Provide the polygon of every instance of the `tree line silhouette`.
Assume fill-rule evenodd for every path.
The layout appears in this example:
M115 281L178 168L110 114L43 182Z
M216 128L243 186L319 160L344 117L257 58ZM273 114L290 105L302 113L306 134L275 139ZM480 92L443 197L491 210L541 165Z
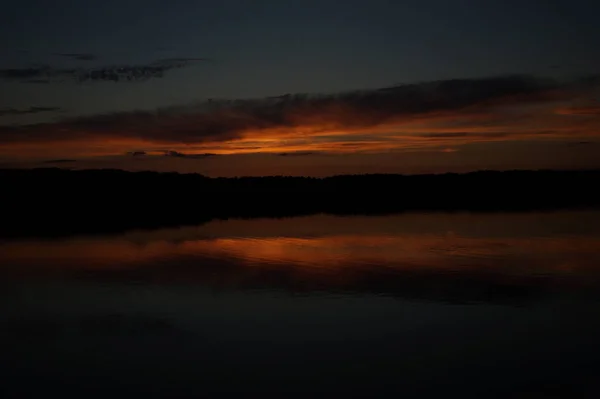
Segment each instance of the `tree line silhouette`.
M281 217L325 213L341 215L364 214L383 214L408 211L523 211L574 208L594 208L600 206L600 192L595 186L600 180L600 170L560 171L544 170L482 171L460 174L455 173L411 175L382 174L342 175L323 178L279 176L258 177L212 178L197 174L146 172L131 172L110 169L88 170L70 170L58 168L39 168L35 169L1 169L0 174L3 220L0 227L0 237L45 236L58 236L66 234L115 232L133 228L153 228L197 224L214 219L266 217Z

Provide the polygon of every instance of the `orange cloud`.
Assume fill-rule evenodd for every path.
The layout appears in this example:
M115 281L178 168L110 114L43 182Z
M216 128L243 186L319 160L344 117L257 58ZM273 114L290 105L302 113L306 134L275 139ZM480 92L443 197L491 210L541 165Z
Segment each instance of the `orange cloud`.
M213 153L220 154L303 152L361 152L406 151L437 148L452 148L469 143L524 140L573 139L597 136L600 131L600 121L595 115L593 107L563 108L556 109L556 102L566 103L578 98L587 90L593 90L595 85L582 86L580 82L561 82L525 76L509 76L480 79L458 79L328 95L291 95L254 100L209 101L198 106L165 109L154 111L125 112L68 119L56 122L19 126L0 126L0 155L6 158L77 157L122 154L133 151L156 152L175 151L187 154ZM566 115L590 115L592 117L575 121Z
M560 108L556 110L556 114L567 115L571 115L600 116L600 106L583 106L579 107Z

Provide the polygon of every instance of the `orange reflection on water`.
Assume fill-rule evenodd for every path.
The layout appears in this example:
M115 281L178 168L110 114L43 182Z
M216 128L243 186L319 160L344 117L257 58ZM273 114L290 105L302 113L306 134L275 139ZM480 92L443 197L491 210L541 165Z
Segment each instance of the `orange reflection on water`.
M261 238L229 238L184 242L179 249L184 253L209 255L215 257L232 257L243 260L250 265L265 264L325 269L377 265L399 270L416 268L439 269L501 269L507 273L558 273L600 269L600 238L594 237L527 238L477 238L456 236L451 235L347 236L333 236L302 238L275 237Z
M45 241L27 241L0 244L0 262L5 270L19 268L23 269L98 270L138 269L157 261L167 261L175 265L180 260L195 260L199 268L209 260L232 260L242 267L295 268L318 271L337 271L377 266L392 270L437 270L456 271L467 270L492 271L504 274L553 274L596 273L600 266L600 237L583 237L579 236L524 238L486 237L467 237L451 234L338 235L307 237L228 237L172 241L158 240L140 244L121 237L94 239L75 239L51 242Z

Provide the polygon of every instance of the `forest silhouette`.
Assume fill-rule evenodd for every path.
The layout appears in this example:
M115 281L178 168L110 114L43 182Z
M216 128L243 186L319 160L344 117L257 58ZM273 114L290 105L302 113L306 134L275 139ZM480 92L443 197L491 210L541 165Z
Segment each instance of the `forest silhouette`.
M57 168L1 169L3 219L0 229L0 237L47 237L77 234L104 234L134 229L157 228L199 224L215 219L268 217L285 217L323 213L338 215L375 215L414 211L521 211L594 208L600 207L600 191L595 187L600 178L600 170L555 171L545 170L482 171L460 174L455 173L411 175L379 174L333 176L324 178L279 176L259 177L213 178L197 174L146 172L131 172L110 169L88 170L73 170Z

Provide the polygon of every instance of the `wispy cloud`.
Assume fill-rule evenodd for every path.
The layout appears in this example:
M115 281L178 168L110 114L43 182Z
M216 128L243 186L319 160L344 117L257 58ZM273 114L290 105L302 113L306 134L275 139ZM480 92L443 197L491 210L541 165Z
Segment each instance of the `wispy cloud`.
M51 160L43 161L43 163L48 164L56 164L73 163L77 161L73 159L53 159L55 160Z
M111 81L115 82L132 81L143 81L154 78L159 78L164 77L166 73L172 70L187 67L202 61L210 61L206 58L169 58L158 60L149 64L135 65L112 65L89 68L62 68L46 65L24 68L10 68L0 69L0 79L30 83L38 83L71 80L80 82L91 81ZM93 55L89 54L61 54L62 56L79 59L91 60L95 59Z
M67 58L74 60L81 61L94 61L98 59L96 55L88 53L54 53L54 55Z
M282 156L304 156L315 155L319 153L312 151L294 151L296 152L291 152L279 153L275 155Z
M570 147L577 146L585 146L597 144L596 142L588 141L578 141L576 142L569 142L565 144L568 146L572 146Z
M189 154L183 153L176 151L169 150L163 152L163 155L167 157L183 158L202 159L216 156L219 154L209 153L201 153Z
M453 148L462 144L480 141L527 140L560 137L578 140L582 136L598 134L600 126L599 118L575 118L556 112L558 105L589 95L589 91L600 87L600 79L587 78L568 81L551 80L522 75L474 79L457 79L330 94L290 94L260 99L212 100L198 105L161 109L150 111L122 112L65 119L57 122L15 126L0 126L0 145L18 147L23 151L55 142L64 151L77 151L82 154L122 154L134 148L149 152L169 148L167 155L179 157L211 153L225 154L230 153L264 152L270 153L379 151L428 147ZM161 60L155 67L184 64L191 61L187 58Z
M578 107L572 107L560 108L555 111L559 114L566 115L580 115L589 116L587 115L596 116L600 116L600 106L582 106Z
M25 115L50 112L55 112L63 110L59 107L37 107L33 106L28 108L23 109L11 108L0 108L0 116L4 116Z
M41 84L47 84L51 83L51 81L47 79L28 79L30 80L25 80L20 82L22 83Z

